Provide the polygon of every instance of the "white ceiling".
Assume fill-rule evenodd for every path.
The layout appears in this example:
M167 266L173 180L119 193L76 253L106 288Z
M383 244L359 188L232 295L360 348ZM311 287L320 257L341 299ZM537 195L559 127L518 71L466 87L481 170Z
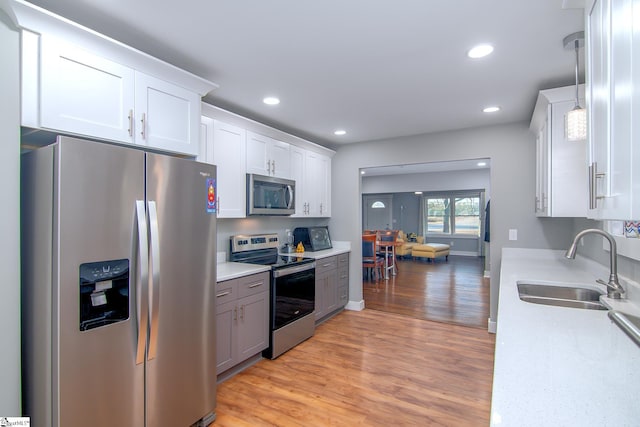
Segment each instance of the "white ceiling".
M188 0L159 2L152 0L31 0L36 4L216 83L221 86L206 97L205 101L318 143L332 147L347 143L529 120L538 90L574 84L575 53L564 49L562 42L565 35L584 29L583 9L562 9L563 0L268 0ZM466 57L467 50L480 41L495 45L495 52L486 59L472 60ZM268 95L278 96L282 102L274 107L263 105L262 98ZM496 104L503 110L492 115L482 114L482 107ZM332 134L339 127L348 133L340 137Z

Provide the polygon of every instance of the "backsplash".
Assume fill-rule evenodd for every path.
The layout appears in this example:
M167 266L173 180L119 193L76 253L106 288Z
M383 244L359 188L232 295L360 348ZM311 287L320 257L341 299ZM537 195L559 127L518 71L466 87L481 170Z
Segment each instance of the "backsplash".
M314 226L324 226L329 224L329 218L303 218L291 217L269 216L252 216L252 217L237 219L218 219L217 224L217 249L219 258L221 252L225 253L225 260L229 260L230 240L230 236L238 234L246 234L277 233L283 245L286 241L286 235L285 230L290 229L292 232L295 227ZM331 235L332 239L342 240L337 236Z

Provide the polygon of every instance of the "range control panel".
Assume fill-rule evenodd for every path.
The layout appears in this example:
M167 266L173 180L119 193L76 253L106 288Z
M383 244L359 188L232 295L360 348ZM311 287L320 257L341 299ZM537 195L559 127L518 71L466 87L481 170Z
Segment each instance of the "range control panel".
M272 248L279 248L279 239L277 234L262 234L258 235L236 235L231 237L231 252L241 252L253 250Z

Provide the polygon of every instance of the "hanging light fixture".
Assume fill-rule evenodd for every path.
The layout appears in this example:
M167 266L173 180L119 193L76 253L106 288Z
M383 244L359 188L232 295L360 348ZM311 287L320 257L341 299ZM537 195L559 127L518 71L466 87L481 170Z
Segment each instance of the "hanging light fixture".
M576 63L575 70L575 107L567 113L565 119L565 128L567 141L581 141L586 139L587 135L587 116L585 108L580 107L578 90L579 86L579 48L584 45L584 31L569 34L563 41L565 48L575 50Z

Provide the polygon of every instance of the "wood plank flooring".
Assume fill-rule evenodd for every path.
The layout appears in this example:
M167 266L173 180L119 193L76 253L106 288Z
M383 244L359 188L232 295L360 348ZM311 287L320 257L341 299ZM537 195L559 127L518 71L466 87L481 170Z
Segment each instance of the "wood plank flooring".
M398 260L398 274L387 280L374 281L365 279L363 283L363 295L366 308L401 314L422 319L451 323L486 329L489 316L489 278L483 277L484 269L484 258L451 255L446 263L442 257L433 262L406 260Z
M432 322L375 310L366 309L360 312L345 311L319 326L313 337L274 360L263 360L219 385L216 426L284 426L485 426L489 420L495 337L484 330L443 323Z

